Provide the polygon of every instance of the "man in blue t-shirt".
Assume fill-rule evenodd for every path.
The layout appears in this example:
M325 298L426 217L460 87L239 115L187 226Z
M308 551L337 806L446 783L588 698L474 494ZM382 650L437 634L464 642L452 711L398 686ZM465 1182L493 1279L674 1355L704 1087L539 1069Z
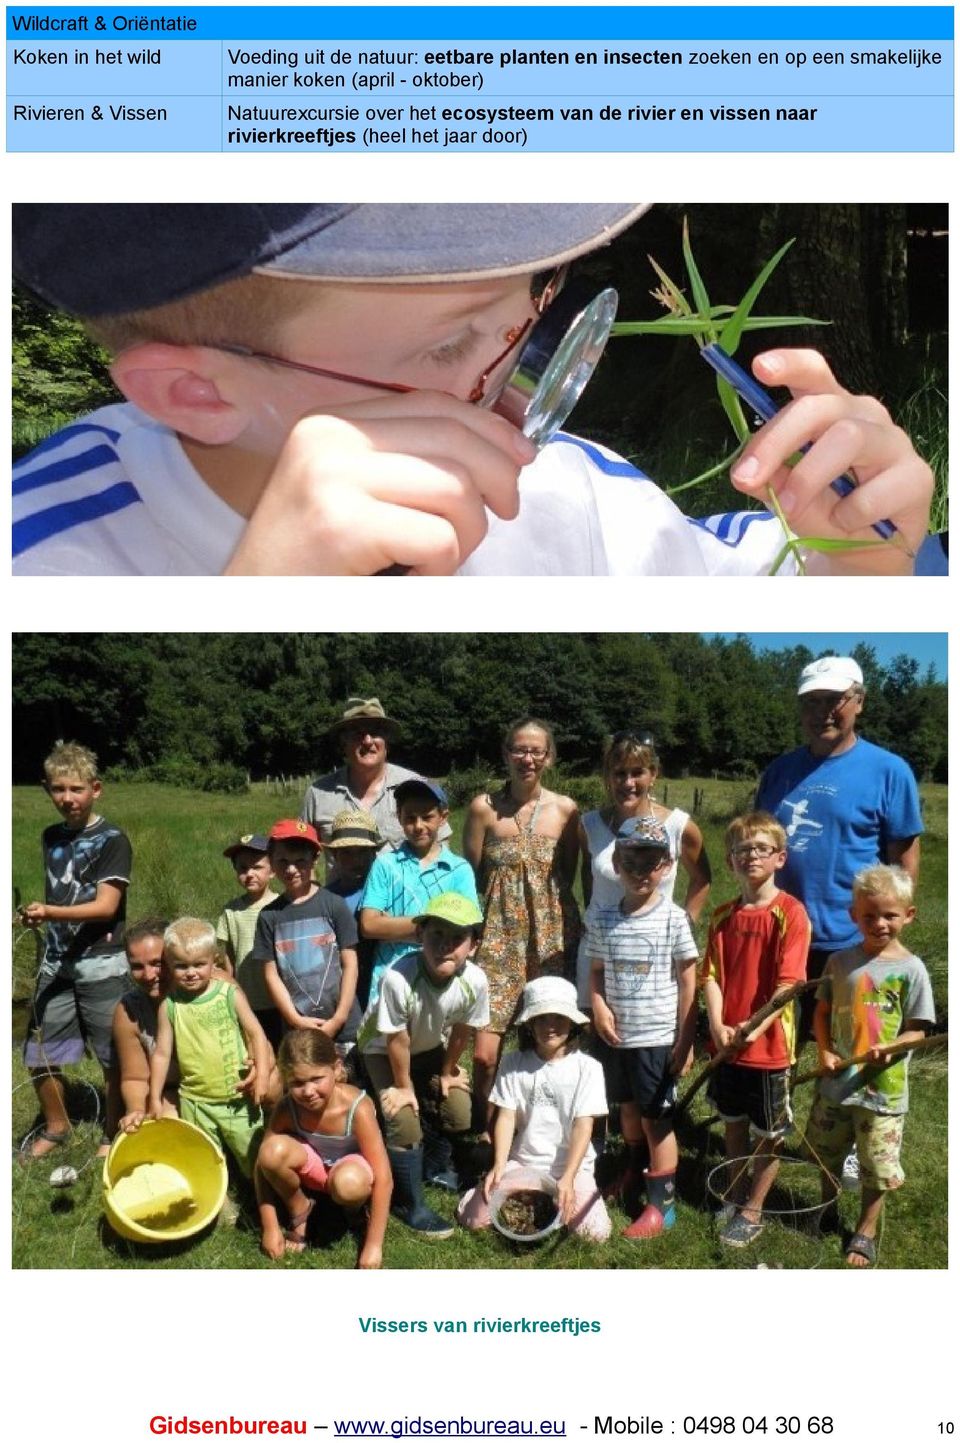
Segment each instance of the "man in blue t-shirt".
M859 870L877 863L899 864L917 881L923 828L917 784L905 760L857 736L855 728L866 697L862 672L855 659L825 655L802 670L798 690L802 731L806 744L774 760L761 777L756 806L775 815L787 832L787 862L776 879L783 890L801 900L810 917L813 935L807 977L818 978L830 953L855 945L860 935L849 914L853 878ZM814 993L804 996L798 1047L809 1038Z

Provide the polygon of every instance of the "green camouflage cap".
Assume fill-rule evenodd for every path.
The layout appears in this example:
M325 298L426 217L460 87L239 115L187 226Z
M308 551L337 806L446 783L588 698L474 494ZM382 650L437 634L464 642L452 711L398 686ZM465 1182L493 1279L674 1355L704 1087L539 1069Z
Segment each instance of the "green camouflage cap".
M456 892L446 892L433 897L426 905L422 913L416 916L415 921L419 923L434 918L442 920L455 927L464 929L479 926L483 921L483 916L478 906L470 899Z

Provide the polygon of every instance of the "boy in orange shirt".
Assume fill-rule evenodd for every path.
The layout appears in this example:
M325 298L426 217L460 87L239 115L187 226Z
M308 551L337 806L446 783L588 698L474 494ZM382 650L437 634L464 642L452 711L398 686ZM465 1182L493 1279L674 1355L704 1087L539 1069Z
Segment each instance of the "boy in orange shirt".
M786 861L786 832L768 813L755 812L735 819L725 833L727 860L740 886L740 896L714 910L700 976L713 1045L719 1051L736 1048L731 1060L720 1063L712 1078L709 1094L724 1121L728 1173L721 1242L734 1247L747 1247L763 1231L762 1208L778 1173L780 1143L792 1124L788 1074L794 1058L795 1021L793 1003L744 1036L741 1025L778 992L805 979L811 925L802 904L776 887L775 875ZM751 1177L746 1163L751 1129L758 1137Z

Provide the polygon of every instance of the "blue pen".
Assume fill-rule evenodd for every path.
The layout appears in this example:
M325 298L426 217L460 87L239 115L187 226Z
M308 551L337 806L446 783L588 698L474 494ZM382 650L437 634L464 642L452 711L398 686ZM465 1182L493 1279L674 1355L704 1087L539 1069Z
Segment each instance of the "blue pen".
M761 421L768 422L781 410L762 386L751 376L717 343L709 343L701 348L701 357L725 380L756 414ZM872 528L878 536L897 545L913 559L915 555L908 547L904 539L890 520L884 519L872 524ZM853 478L846 474L834 479L830 484L834 492L841 497L846 497L856 489L857 483ZM808 445L801 448L804 453L810 449Z

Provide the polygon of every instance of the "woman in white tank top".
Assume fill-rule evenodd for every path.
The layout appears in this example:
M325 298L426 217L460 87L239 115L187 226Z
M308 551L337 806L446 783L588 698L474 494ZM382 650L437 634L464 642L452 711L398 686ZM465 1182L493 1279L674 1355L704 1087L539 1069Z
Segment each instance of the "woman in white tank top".
M589 1007L589 970L585 947L587 932L594 916L601 908L618 905L623 893L612 864L616 829L629 818L646 815L654 817L666 829L670 842L672 865L660 884L661 893L672 900L679 865L683 867L689 880L683 905L693 924L699 917L709 892L711 872L700 829L687 813L678 808L671 809L654 801L651 793L659 772L659 760L651 736L641 732L618 732L611 739L604 752L602 771L609 799L605 807L585 813L581 818L582 886L586 910L584 918L585 928L578 955L577 982L579 1005Z

